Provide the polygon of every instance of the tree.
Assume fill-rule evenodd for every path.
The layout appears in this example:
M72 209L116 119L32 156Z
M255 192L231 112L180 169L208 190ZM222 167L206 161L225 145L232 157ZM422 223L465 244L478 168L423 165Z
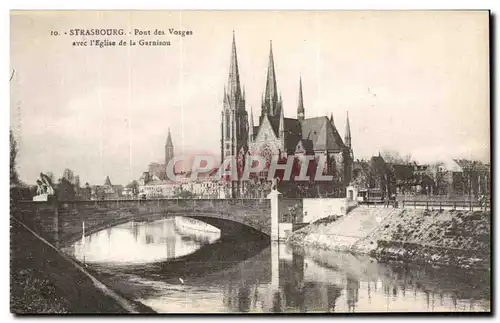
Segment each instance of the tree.
M183 199L186 199L195 198L195 194L189 191L181 189L175 196L175 197Z
M386 163L395 164L408 164L413 162L413 159L410 153L402 156L399 152L392 150L386 150L381 153L381 157L383 158Z
M18 150L17 149L17 143L13 135L12 130L10 130L10 181L11 185L19 185L19 177L16 168L16 159Z
M135 180L134 180L128 184L127 185L126 187L132 191L132 195L135 197L137 197L139 190L139 183Z

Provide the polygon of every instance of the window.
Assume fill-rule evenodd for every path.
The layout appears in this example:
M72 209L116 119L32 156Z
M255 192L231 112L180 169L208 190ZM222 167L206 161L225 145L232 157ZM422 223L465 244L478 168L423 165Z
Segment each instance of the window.
M226 113L226 120L225 124L226 128L225 133L226 131L226 140L229 140L230 138L230 118L228 113Z

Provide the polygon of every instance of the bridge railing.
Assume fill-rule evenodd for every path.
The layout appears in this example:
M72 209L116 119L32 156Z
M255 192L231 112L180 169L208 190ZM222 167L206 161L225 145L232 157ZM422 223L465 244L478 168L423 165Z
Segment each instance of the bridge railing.
M415 208L436 209L440 210L449 209L464 209L472 211L475 210L490 210L490 202L486 201L484 204L479 201L475 201L469 200L470 201L447 200L423 200L417 201L418 200L409 201L404 200L399 202L403 208Z

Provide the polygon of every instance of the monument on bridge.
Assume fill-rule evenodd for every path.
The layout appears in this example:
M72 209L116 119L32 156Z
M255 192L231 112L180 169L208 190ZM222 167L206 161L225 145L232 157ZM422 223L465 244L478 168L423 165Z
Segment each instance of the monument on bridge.
M33 201L48 201L49 197L49 196L53 196L55 193L53 186L52 180L46 175L42 173L40 173L40 179L37 180L37 195L33 197Z

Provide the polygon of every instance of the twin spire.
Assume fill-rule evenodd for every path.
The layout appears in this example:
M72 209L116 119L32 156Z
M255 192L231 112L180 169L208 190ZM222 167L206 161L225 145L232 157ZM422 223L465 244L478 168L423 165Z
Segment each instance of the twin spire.
M263 104L267 113L271 116L275 116L279 113L278 100L277 86L273 55L272 46L272 41L270 41L270 48L268 66L265 92L264 97Z
M235 37L234 31L233 30L232 51L230 65L229 75L228 79L227 92L225 91L225 97L228 96L230 101L236 101L241 95L241 89L240 82L238 65L236 48Z
M265 91L262 100L262 111L261 116L267 114L271 116L275 116L279 115L280 119L284 118L282 107L281 96L278 96L278 94L272 46L272 41L270 41L270 47L267 74ZM233 30L232 49L228 82L227 88L224 89L224 97L233 102L239 101L241 97L244 101L244 88L242 93L240 82L236 49L235 34ZM297 110L297 120L305 120L305 112L303 99L302 80L300 75L299 82L299 94ZM347 112L346 127L344 140L346 147L351 147L351 134L350 130L349 117ZM253 133L253 113L251 113L250 122L250 129ZM330 117L330 121L334 126L333 114ZM166 142L168 142L170 138L170 132Z

